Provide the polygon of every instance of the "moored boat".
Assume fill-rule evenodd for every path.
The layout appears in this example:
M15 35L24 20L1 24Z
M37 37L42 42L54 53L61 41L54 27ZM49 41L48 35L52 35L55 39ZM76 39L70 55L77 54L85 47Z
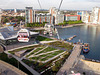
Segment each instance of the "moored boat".
M88 43L84 43L83 50L83 52L87 53L88 51L89 53L90 47L89 49L89 44Z

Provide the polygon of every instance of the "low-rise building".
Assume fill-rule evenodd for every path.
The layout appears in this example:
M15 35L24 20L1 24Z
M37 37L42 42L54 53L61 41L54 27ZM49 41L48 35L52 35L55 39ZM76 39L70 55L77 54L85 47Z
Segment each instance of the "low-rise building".
M79 21L80 19L80 15L65 15L65 21Z

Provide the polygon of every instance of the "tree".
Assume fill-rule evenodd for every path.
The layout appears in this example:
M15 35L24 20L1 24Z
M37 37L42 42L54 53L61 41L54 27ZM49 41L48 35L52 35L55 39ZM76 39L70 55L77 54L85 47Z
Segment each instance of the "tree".
M9 21L10 20L14 19L14 17L9 17Z
M9 22L9 21L6 17L3 22L4 23Z
M52 69L52 71L58 71L58 68L55 66L53 66Z
M39 62L39 66L42 66L44 64L41 62Z

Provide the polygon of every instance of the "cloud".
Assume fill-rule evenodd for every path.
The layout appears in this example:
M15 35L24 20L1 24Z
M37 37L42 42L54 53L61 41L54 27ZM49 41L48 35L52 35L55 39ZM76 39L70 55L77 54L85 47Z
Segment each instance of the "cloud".
M94 7L96 6L100 7L100 2L99 4L100 0L63 0L63 2L61 8L62 9L67 9L74 10L72 9L77 10L90 10ZM0 0L0 8L7 8L5 9L10 8L8 9L15 8L19 8L17 9L25 8L27 6L31 6L35 9L40 9L39 5L37 0L8 0L10 1L6 0ZM50 7L54 7L58 8L61 0L40 0L41 5L43 9L49 9Z
M100 2L100 0L88 0L86 1L93 2Z

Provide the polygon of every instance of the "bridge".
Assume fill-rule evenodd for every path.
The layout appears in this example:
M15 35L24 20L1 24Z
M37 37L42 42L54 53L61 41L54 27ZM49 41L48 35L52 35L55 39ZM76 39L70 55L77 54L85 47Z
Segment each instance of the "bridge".
M79 45L74 45L74 48L72 52L64 64L58 72L57 75L63 75L68 73L69 71L73 66L77 60L77 59L81 52L81 46Z

